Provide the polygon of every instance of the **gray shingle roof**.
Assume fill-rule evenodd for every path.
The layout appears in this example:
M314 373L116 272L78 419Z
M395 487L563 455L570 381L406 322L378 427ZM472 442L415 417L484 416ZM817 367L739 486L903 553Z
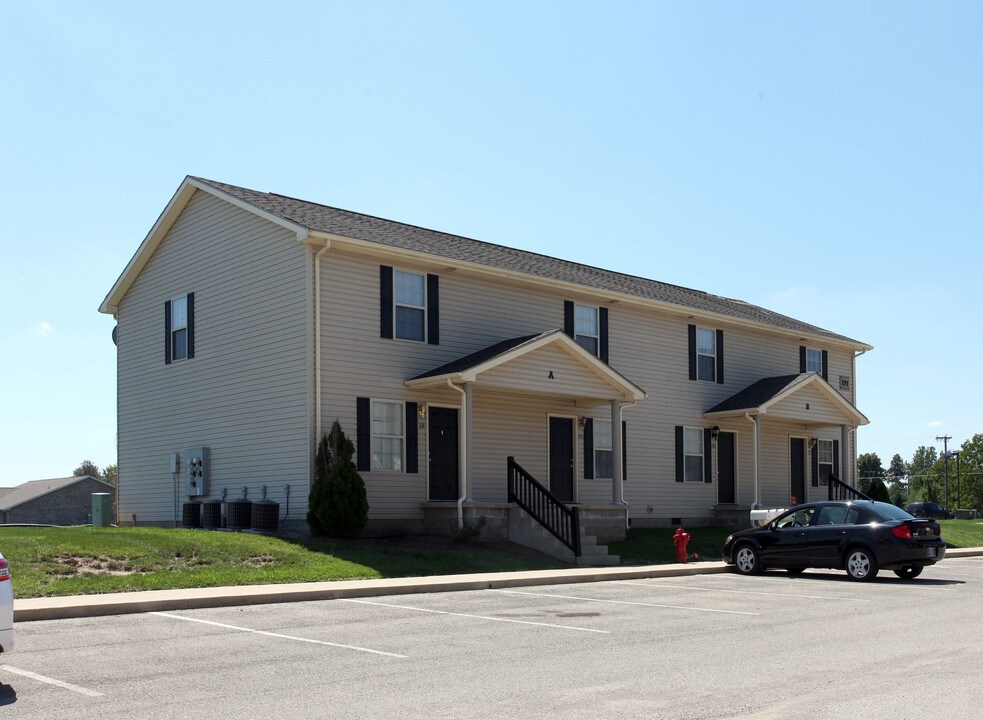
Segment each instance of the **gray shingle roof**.
M860 346L864 344L850 338L749 303L679 286L577 263L544 255L431 230L271 193L264 193L195 176L196 181L213 187L257 208L316 232L322 232L455 260L581 285L590 289L623 294L791 331L850 343Z
M795 374L761 379L706 411L706 413L724 412L739 410L750 410L761 406L779 394L800 377L801 375Z
M521 345L555 331L549 331L539 335L530 335L502 341L436 368L411 379L415 380L451 374L462 372L500 356Z
M69 476L71 477L28 481L13 488L9 488L9 492L0 493L0 510L8 510L16 506L81 481L90 479L100 480L91 476ZM111 492L112 486L105 482L107 488L105 492Z

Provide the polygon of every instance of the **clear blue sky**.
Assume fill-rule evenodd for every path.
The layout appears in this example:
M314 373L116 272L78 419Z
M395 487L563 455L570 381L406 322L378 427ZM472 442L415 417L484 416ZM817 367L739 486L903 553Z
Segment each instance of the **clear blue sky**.
M957 444L983 430L980 326L983 208L983 5L977 2L762 3L669 2L90 2L38 2L0 4L0 265L2 273L0 443L6 470L2 485L69 474L85 457L102 466L115 462L115 351L110 336L114 321L96 309L187 173L293 196L740 298L875 345L858 363L858 407L872 422L859 432L860 450L905 457L945 433Z

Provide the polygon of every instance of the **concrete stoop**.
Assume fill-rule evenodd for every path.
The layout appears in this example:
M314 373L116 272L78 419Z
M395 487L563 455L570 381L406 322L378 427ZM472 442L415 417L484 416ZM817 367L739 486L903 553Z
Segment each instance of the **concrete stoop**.
M513 542L529 547L566 562L582 567L597 567L616 566L620 564L620 557L608 553L607 546L598 544L596 536L587 535L582 532L581 539L582 554L579 558L565 545L519 507L512 507L509 514L509 539Z

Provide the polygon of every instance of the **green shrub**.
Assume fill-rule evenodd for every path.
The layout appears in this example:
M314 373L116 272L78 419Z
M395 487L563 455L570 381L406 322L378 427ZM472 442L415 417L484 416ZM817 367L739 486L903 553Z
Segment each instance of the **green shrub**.
M351 537L357 535L367 524L368 506L365 486L353 460L354 446L342 429L339 421L335 420L329 434L323 435L318 445L315 460L315 480L309 498L308 523L314 533L331 537Z

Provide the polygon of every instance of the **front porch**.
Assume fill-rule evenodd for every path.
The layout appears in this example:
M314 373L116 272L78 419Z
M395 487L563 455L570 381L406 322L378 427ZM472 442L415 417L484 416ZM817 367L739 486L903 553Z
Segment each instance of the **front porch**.
M623 494L624 466L623 437L623 409L647 397L643 391L558 329L540 334L504 341L406 381L405 386L428 396L421 405L421 428L426 434L427 500L422 506L426 531L453 534L482 522L481 537L532 544L519 518L530 513L508 500L508 457L515 457L548 495L568 509L576 508L581 520L581 533L603 541L624 538L627 525L627 508ZM611 466L608 479L585 478L585 445L591 449L593 437L585 438L585 428L595 421L610 428L610 452L601 458ZM549 518L538 518L539 522L549 525Z
M816 372L761 379L703 413L707 421L730 427L751 425L753 492L748 510L764 507L784 507L808 501L826 499L832 476L851 486L856 484L854 457L856 428L869 423L868 419ZM748 502L718 504L713 510L721 521L732 521ZM720 463L715 446L713 451L714 463ZM715 445L717 433L716 426L711 433Z

